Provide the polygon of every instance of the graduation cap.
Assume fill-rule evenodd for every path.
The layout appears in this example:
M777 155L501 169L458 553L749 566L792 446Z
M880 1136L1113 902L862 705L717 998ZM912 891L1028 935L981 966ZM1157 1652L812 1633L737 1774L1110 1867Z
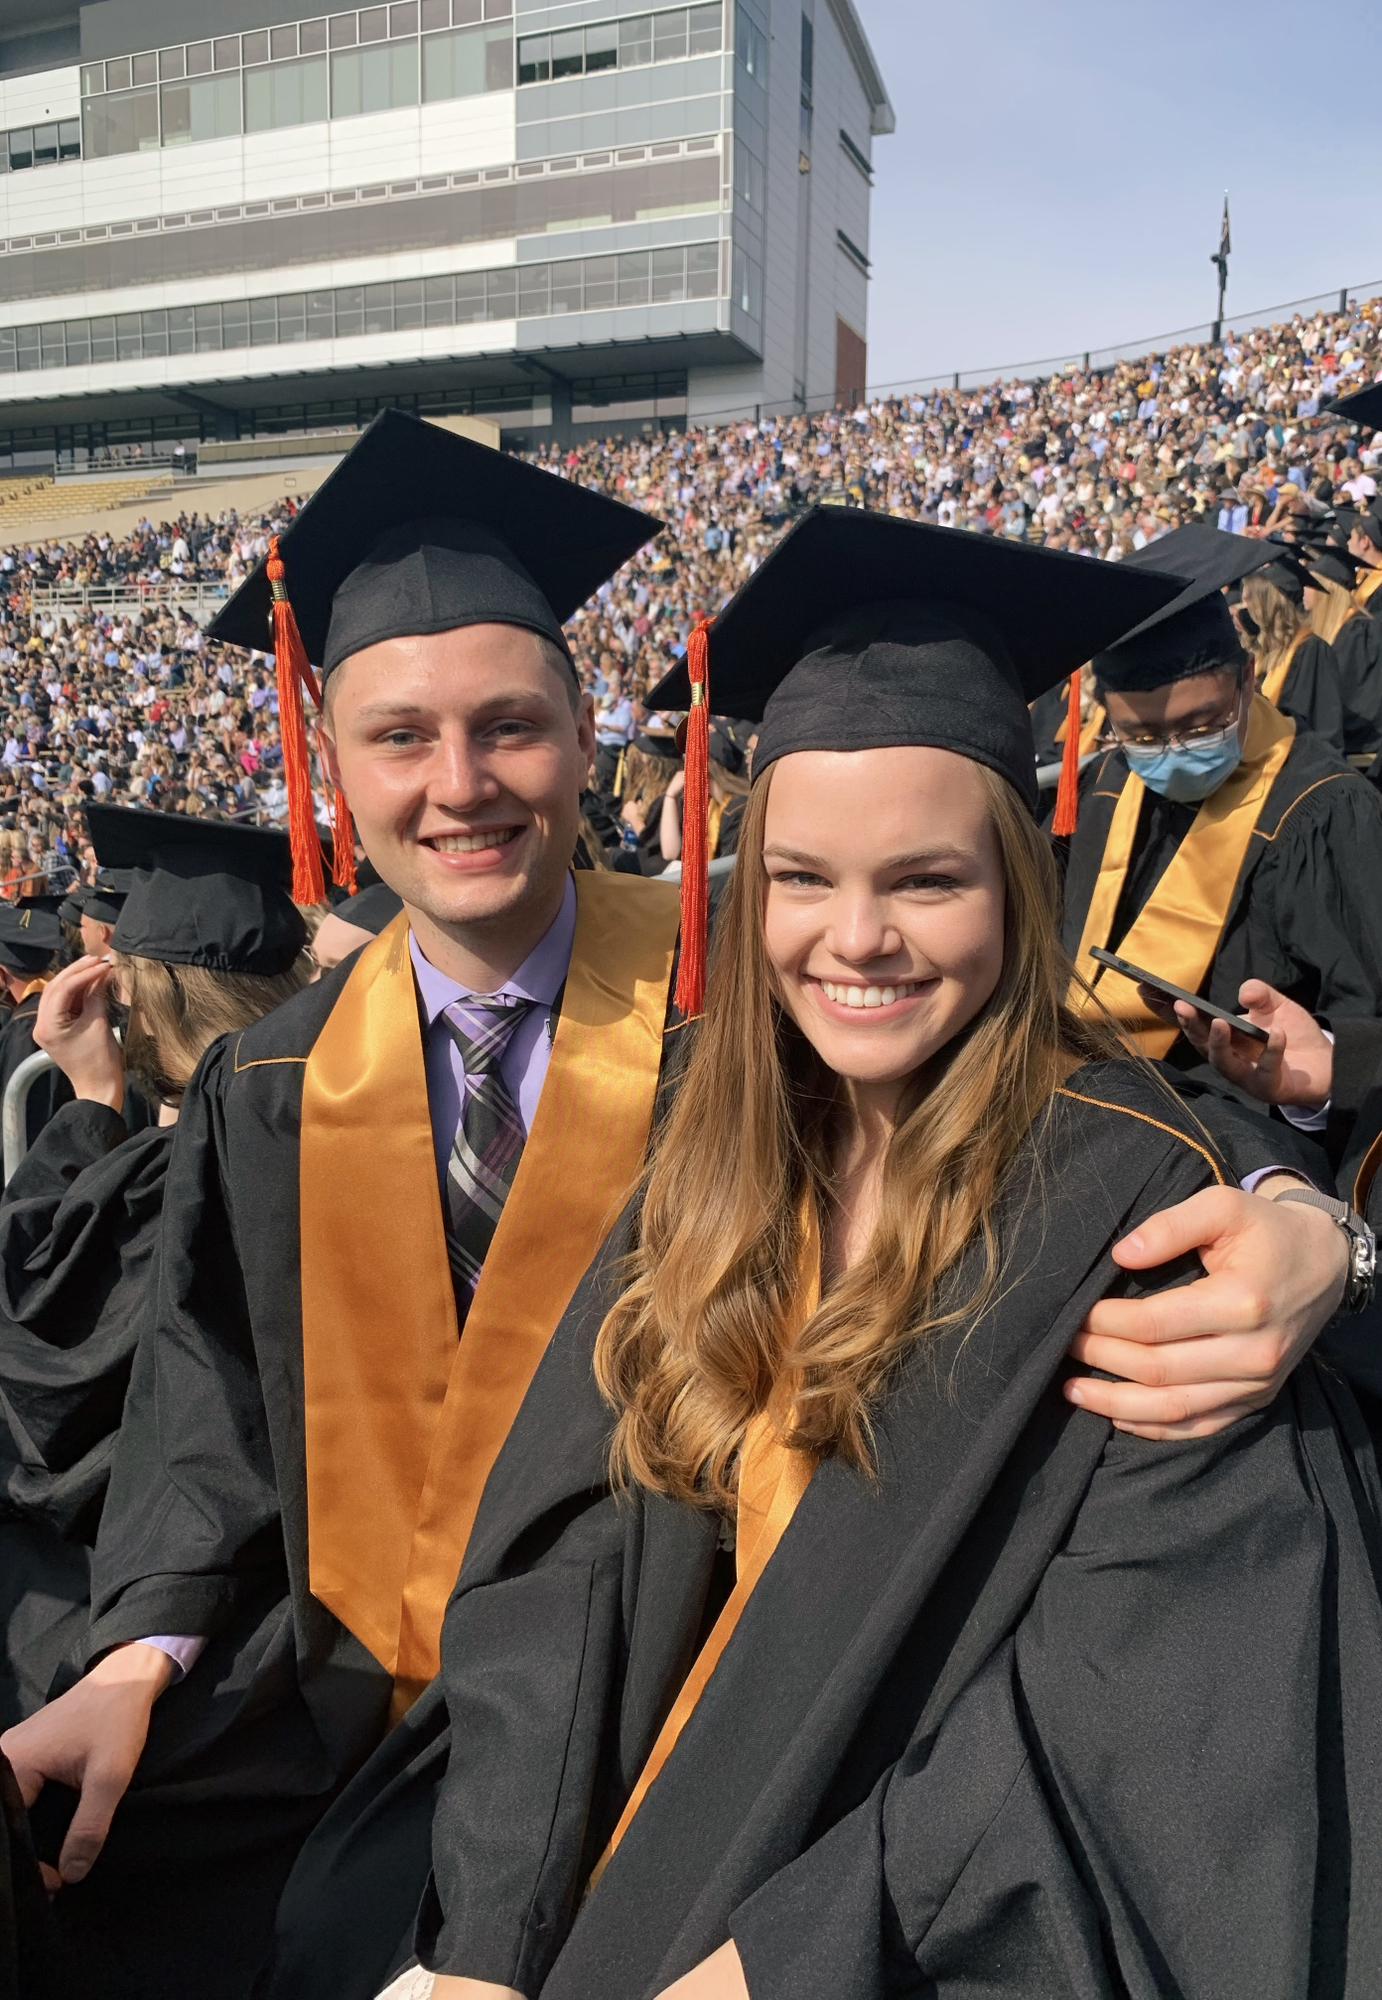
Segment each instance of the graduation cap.
M273 974L289 970L307 943L307 929L289 894L292 870L289 841L277 830L140 809L92 805L86 813L92 843L102 868L131 871L131 887L117 919L113 942L118 951L175 965L196 965L219 971Z
M1331 543L1311 546L1302 551L1302 565L1311 581L1324 579L1351 592L1355 586L1359 569L1364 566L1359 559L1349 554L1346 548Z
M46 971L65 940L57 913L59 898L32 898L17 904L0 903L0 967L15 974L36 976Z
M400 412L381 411L207 628L210 638L263 651L274 634L297 901L321 902L324 892L313 836L313 815L301 688L320 698L313 664L323 682L352 654L392 638L438 633L476 624L511 624L548 638L570 660L562 624L663 525L653 517L500 452ZM353 888L353 839L343 799L335 801L337 883Z
M133 884L133 875L127 870L100 870L94 884L79 884L70 891L60 906L58 913L63 922L78 925L84 916L100 923L113 925L117 922L125 900Z
M377 882L360 891L353 897L335 906L331 912L332 916L377 936L398 916L403 907L402 898L385 883Z
M705 916L705 802L708 786L710 657L713 650L715 707L760 726L752 769L755 782L782 756L805 750L855 751L900 745L946 748L1002 774L1035 812L1038 799L1029 703L1069 676L1076 713L1080 663L1178 594L1177 578L860 510L819 509L807 514L741 588L714 625L713 643L704 622L693 633L687 656L648 696L653 708L689 708L683 863L683 938L677 1005L695 1013L703 996ZM1058 800L1056 830L1071 831L1079 761L1076 726Z
M1343 418L1355 424L1370 428L1382 428L1382 380L1335 399L1325 413L1332 417Z
M1196 676L1242 665L1243 647L1223 593L1254 573L1266 573L1287 554L1284 545L1223 531L1209 524L1192 523L1150 544L1125 559L1122 568L1172 573L1182 578L1182 591L1095 659L1095 673L1101 685L1118 691L1145 692Z

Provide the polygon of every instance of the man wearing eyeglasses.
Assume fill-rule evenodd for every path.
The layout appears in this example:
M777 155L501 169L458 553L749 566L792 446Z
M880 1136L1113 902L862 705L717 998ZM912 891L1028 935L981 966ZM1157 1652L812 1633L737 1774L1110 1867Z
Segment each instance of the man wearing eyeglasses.
M1315 1015L1382 1016L1382 797L1319 738L1302 731L1259 693L1223 595L1224 587L1280 553L1279 548L1197 525L1168 536L1130 560L1185 576L1183 595L1094 663L1106 715L1105 753L1087 768L1068 856L1064 936L1082 981L1071 993L1076 1009L1092 1008L1091 989L1144 1054L1211 1075L1170 1010L1153 1004L1152 992L1092 958L1097 946L1231 1011L1240 1011L1240 988L1249 978L1264 979Z

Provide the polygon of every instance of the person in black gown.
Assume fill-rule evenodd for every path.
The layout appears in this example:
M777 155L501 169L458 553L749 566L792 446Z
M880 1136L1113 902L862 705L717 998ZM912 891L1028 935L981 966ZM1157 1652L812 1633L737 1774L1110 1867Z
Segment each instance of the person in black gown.
M39 1133L0 1199L0 1726L7 1727L42 1704L65 1655L81 1644L89 1611L89 1555L98 1527L154 1256L177 1108L206 1047L231 1029L243 1029L297 991L307 978L305 925L289 900L289 843L277 832L95 805L87 811L96 852L141 864L112 929L115 952L84 957L55 976L42 995L34 1032L73 1092ZM127 1115L132 1076L159 1107L158 1123L130 1126ZM123 1049L111 1028L108 1006L118 990L134 1000Z
M61 923L46 897L13 905L0 904L0 993L7 1004L0 1036L0 1107L4 1102L10 1085L21 1066L38 1052L33 1033L43 989L59 964L64 942ZM26 1100L24 1126L25 1143L30 1146L50 1117L62 1105L70 1101L71 1091L60 1071L46 1069L31 1083ZM0 1161L0 1181L4 1170Z
M453 1736L419 1941L440 2000L883 2000L924 1991L938 2000L1294 1996L1314 1985L1363 2000L1382 1962L1382 1915L1367 1888L1382 1802L1375 1719L1382 1686L1377 1467L1349 1390L1310 1361L1260 1416L1199 1445L1146 1445L1077 1410L1060 1391L1064 1346L1092 1299L1123 1286L1109 1248L1158 1205L1220 1181L1225 1169L1204 1129L1096 1015L1063 1007L1067 971L1052 943L1055 875L1036 831L1027 700L1063 668L1050 628L1078 628L1083 584L1064 563L1009 577L1012 551L878 516L806 519L723 615L711 654L719 686L765 706L752 801L689 1064L640 1193L564 1320L497 1468L446 1620L443 1677Z

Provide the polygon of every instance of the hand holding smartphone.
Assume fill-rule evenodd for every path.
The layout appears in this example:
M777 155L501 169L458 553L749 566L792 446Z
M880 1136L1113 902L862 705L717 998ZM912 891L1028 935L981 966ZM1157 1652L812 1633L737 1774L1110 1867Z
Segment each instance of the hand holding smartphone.
M1270 1038L1268 1032L1244 1016L1230 1011L1102 948L1096 947L1091 950L1091 957L1100 964L1165 997L1170 1001L1187 1004L1207 1019L1225 1021L1234 1032L1258 1043L1266 1044Z

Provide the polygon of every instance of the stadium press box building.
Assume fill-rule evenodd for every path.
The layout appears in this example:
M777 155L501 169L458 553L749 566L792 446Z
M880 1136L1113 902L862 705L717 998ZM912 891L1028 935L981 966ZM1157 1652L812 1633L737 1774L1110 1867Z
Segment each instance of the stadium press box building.
M873 139L893 129L892 109L853 0L395 0L322 12L289 0L0 0L0 464L145 440L226 439L358 424L384 405L492 419L509 436L582 436L620 423L698 421L748 409L827 404L865 384Z

